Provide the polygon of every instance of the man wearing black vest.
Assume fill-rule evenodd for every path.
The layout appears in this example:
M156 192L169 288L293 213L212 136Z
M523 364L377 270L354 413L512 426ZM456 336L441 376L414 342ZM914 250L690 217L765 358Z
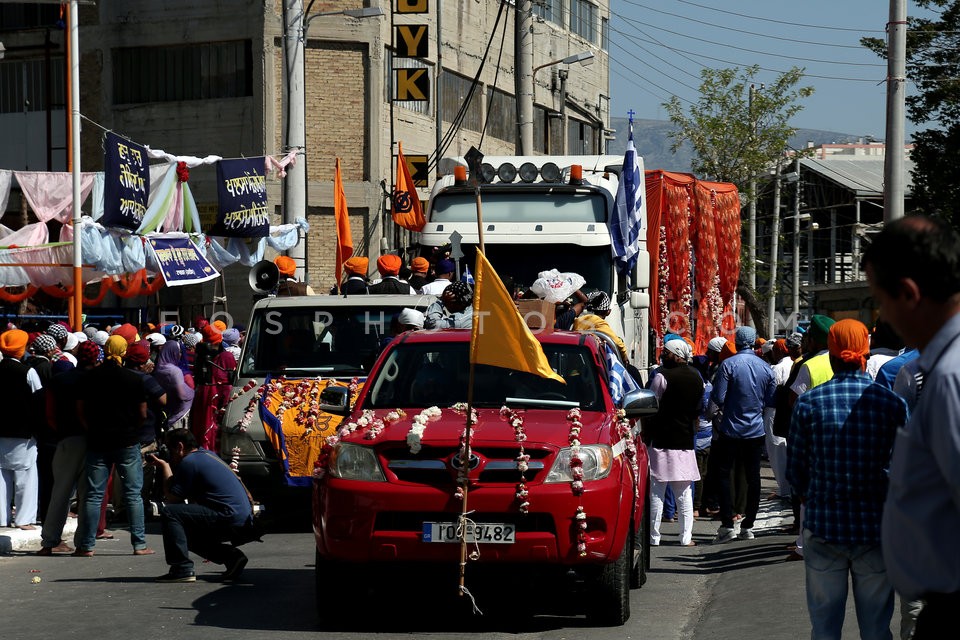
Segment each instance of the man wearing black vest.
M296 270L296 263L291 257L280 255L273 260L278 269L280 278L277 288L277 296L292 296L315 295L314 291L306 284L297 280L295 276Z
M692 357L692 348L682 338L676 338L664 344L661 368L651 381L650 387L659 399L659 412L644 423L644 439L648 446L650 465L651 528L650 543L655 546L660 544L660 526L666 489L669 485L676 497L681 532L679 544L692 547L693 507L691 483L700 480L694 446L694 440L700 414L704 408L704 384L698 372L688 365Z

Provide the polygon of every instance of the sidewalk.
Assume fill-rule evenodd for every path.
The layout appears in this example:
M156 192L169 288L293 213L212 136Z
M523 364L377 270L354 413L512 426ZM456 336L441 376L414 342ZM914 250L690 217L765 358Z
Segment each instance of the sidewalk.
M23 530L15 528L0 528L0 554L9 553L15 551L38 551L41 546L41 525L37 525L35 530ZM62 539L72 546L73 535L77 526L77 518L68 517L63 530Z

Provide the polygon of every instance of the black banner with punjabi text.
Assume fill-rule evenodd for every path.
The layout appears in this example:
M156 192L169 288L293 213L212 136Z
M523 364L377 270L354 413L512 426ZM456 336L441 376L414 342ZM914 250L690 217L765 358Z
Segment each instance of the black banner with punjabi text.
M217 163L218 197L219 210L216 223L207 235L231 237L263 237L269 235L270 222L268 212L264 165L264 157L259 158L222 160Z
M104 196L104 212L100 223L108 227L118 227L134 231L139 228L147 208L150 188L149 168L146 150L144 147L108 131L105 137L104 147L105 151L104 167L105 173Z

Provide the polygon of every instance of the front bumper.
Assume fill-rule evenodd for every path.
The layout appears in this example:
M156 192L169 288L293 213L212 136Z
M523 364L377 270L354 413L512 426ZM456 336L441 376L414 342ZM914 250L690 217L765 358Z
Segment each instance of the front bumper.
M467 498L470 519L478 523L514 523L517 528L515 543L509 544L469 544L470 551L478 551L480 563L529 563L575 565L608 563L619 555L629 531L633 492L632 482L625 490L620 477L630 480L618 461L607 478L586 483L586 489L582 496L573 495L569 483L528 485L530 513L519 513L515 485L471 485ZM423 541L423 522L457 522L464 505L451 491L421 485L352 481L325 476L314 479L314 525L318 551L327 558L348 562L448 562L460 560L460 544L428 543ZM575 516L581 504L586 514L586 557L581 557L577 549L579 528Z

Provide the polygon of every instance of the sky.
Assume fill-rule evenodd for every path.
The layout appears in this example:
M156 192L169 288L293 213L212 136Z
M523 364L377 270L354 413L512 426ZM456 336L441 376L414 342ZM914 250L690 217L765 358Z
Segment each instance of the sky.
M858 44L861 37L883 37L889 14L889 2L878 0L611 0L610 53L611 117L625 117L631 108L639 119L668 119L661 104L676 94L687 108L699 98L700 70L705 66L716 68L746 67L755 64L764 69L758 76L759 82L770 81L793 66L805 67L806 76L801 84L814 87L814 95L801 101L805 108L792 119L795 127L831 131L858 136L885 138L886 62ZM907 16L920 15L915 2L907 1ZM907 139L916 127L907 121Z

